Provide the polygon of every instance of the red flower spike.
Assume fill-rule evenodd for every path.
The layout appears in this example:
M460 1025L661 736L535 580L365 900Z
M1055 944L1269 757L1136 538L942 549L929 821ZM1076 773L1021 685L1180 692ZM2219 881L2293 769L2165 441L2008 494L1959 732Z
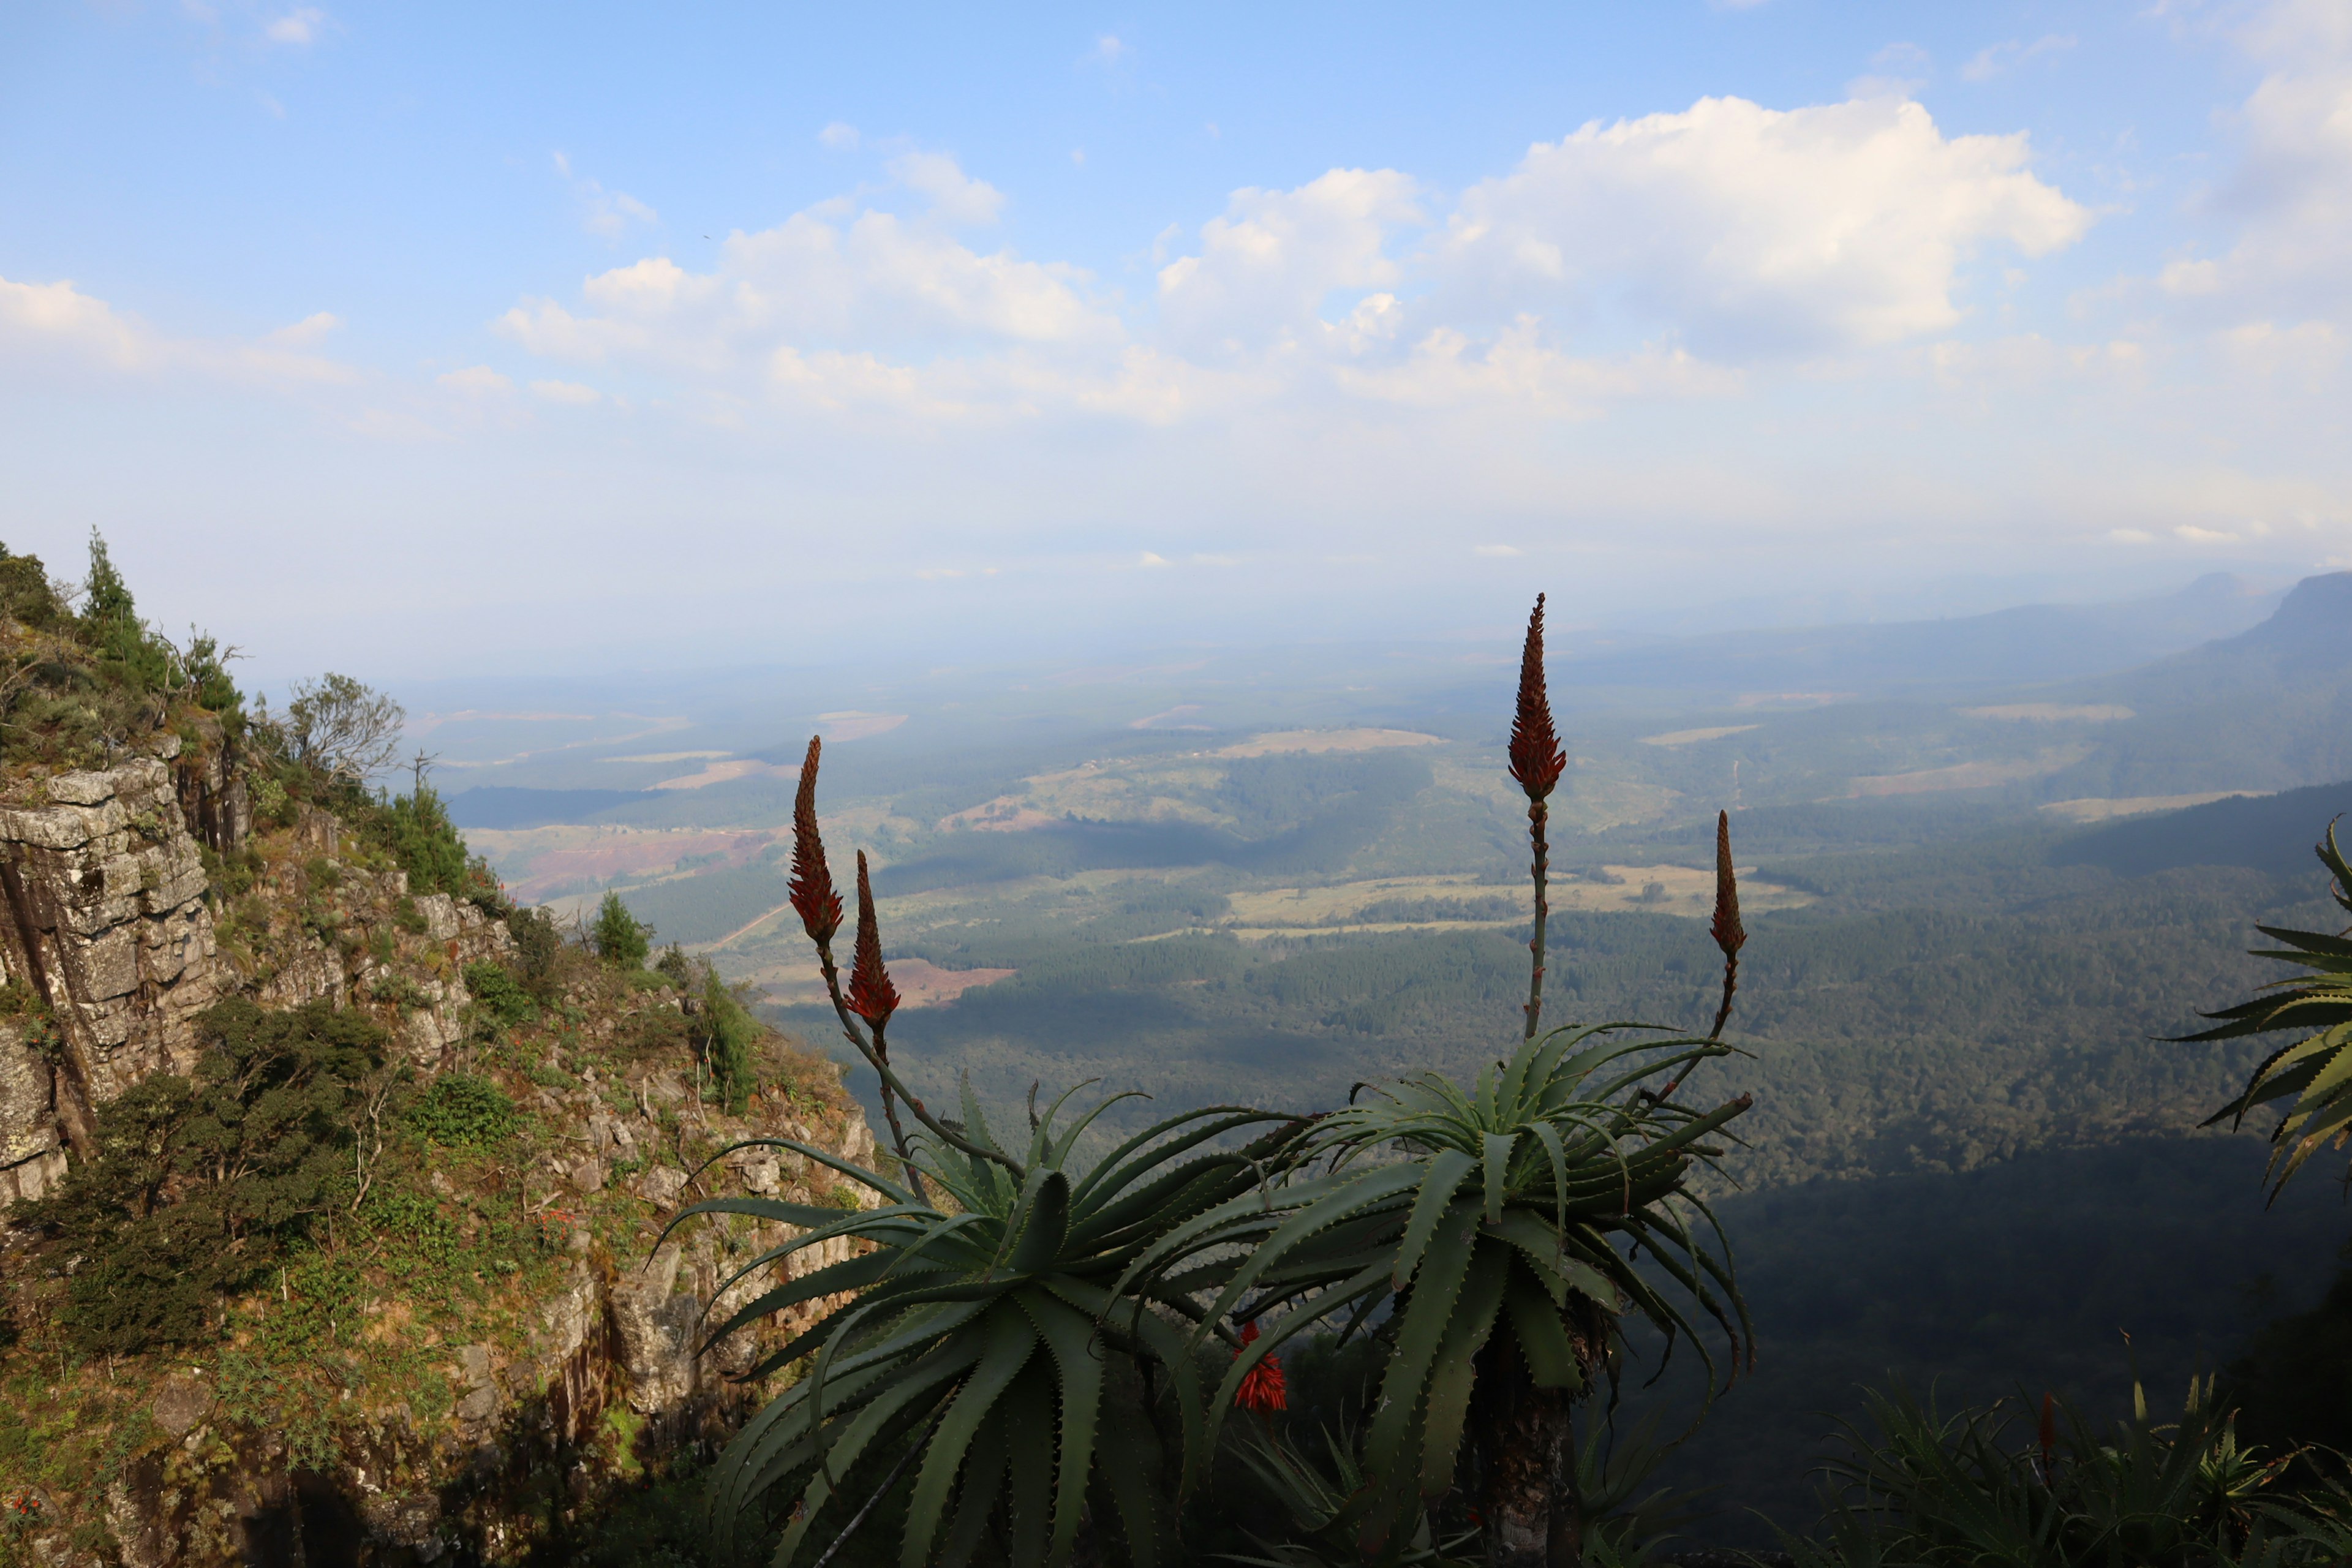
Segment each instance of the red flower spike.
M1234 1398L1236 1407L1264 1415L1286 1409L1286 1387L1285 1374L1277 1356L1269 1354L1244 1374ZM1255 1321L1243 1325L1239 1337L1245 1348L1260 1336ZM1238 1360L1243 1352L1236 1350L1234 1359Z
M878 1031L899 1005L899 997L883 963L877 914L872 893L866 854L861 849L856 856L857 924L851 976L846 998L848 1008Z
M801 918L810 940L821 945L829 942L843 921L843 903L831 879L817 821L814 795L821 751L821 738L812 737L800 773L793 816L794 837L788 892L791 904Z
M1516 713L1509 742L1509 773L1534 803L1548 798L1565 769L1566 758L1557 735L1548 700L1544 667L1543 622L1545 595L1539 595L1529 620L1524 648Z
M1719 812L1717 845L1717 893L1711 931L1716 943L1727 958L1737 953L1748 938L1740 919L1728 829L1727 812Z

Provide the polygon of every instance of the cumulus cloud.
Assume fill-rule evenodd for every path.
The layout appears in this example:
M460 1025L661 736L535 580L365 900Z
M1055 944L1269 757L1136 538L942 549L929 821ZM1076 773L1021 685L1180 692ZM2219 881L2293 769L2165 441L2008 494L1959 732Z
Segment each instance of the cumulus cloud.
M513 384L509 378L486 365L475 365L445 373L436 378L437 384L451 391L473 397L501 395L512 392Z
M1327 300L1337 290L1381 289L1400 281L1402 269L1387 253L1390 232L1422 218L1417 181L1394 170L1333 170L1292 191L1244 190L1234 193L1224 214L1202 226L1198 253L1170 262L1158 275L1160 323L1176 338L1200 348L1258 346L1309 329Z
M2238 223L2236 242L2218 257L2188 257L2169 264L2158 278L2162 291L2193 310L2228 321L2252 312L2334 313L2352 302L2352 10L2335 0L2285 0L2266 9L2241 36L2245 48L2270 68L2232 119L2242 144L2237 167L2206 204L2212 215Z
M819 142L829 149L839 151L856 150L860 142L860 133L856 127L845 122L836 121L828 123L818 133Z
M1473 185L1450 220L1438 261L1455 287L1521 310L1538 300L1587 305L1613 292L1644 314L1679 327L1694 345L1712 353L1801 353L1881 344L1948 329L1961 319L1960 268L1975 254L1994 247L2037 258L2074 243L2089 226L2089 212L2028 171L2031 151L2024 134L1945 137L1923 105L1892 98L1780 111L1737 99L1705 99L1685 112L1584 127L1559 142L1536 144L1514 173Z
M534 395L546 401L571 405L585 405L600 402L602 395L593 387L573 382L548 379L530 382L530 390Z
M331 312L319 311L268 334L267 342L282 347L299 348L316 343L343 325L341 319Z
M658 215L652 207L625 192L608 190L597 180L574 174L569 156L559 150L551 155L557 174L572 186L582 205L582 223L586 231L608 239L619 239L635 224L650 226L658 223Z
M156 331L142 321L76 288L69 279L43 285L0 278L0 343L8 346L12 357L49 356L61 363L136 374L190 374L252 382L302 383L346 383L358 379L350 367L304 350L341 321L324 311L258 340L172 338Z
M939 153L909 153L892 160L887 170L896 183L929 199L931 214L946 223L968 226L983 226L995 223L1004 200L1001 193L987 182L966 175L955 159Z
M981 253L954 237L950 227L992 216L1001 198L985 182L967 178L952 160L930 156L894 161L893 176L927 204L912 217L870 206L849 216L826 205L802 211L766 231L730 235L711 272L692 273L667 257L651 257L586 279L579 311L551 300L530 300L500 316L493 330L531 352L581 363L633 358L722 376L757 369L782 351L941 353L973 342L1043 346L1118 342L1124 334L1117 317L1087 299L1077 269L1023 260L1009 250Z

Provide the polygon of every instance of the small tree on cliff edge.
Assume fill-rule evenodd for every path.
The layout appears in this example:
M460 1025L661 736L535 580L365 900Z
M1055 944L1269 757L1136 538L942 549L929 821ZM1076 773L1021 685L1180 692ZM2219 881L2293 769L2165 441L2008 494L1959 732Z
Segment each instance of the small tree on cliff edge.
M606 891L591 932L596 953L609 963L628 971L642 968L650 952L652 930L635 917L616 891Z

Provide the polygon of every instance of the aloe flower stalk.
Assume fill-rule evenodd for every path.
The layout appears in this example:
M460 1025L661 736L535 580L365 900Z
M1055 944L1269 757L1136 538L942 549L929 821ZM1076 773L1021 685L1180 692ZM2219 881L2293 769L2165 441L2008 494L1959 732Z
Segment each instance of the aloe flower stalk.
M1717 895L1710 931L1725 960L1721 1003L1708 1038L1719 1038L1733 1006L1738 980L1738 952L1748 938L1739 916L1737 883L1729 837L1727 811L1719 811L1717 839Z
M793 815L793 845L788 889L791 904L802 919L806 933L818 947L830 969L830 942L843 921L843 903L831 879L817 820L814 794L821 755L821 737L812 737L800 772Z
M888 1020L900 1003L882 957L877 918L865 851L856 851L857 923L851 978L847 994L847 1006L872 1027L878 1050Z
M800 773L795 797L792 867L787 894L816 951L827 993L851 1044L875 1066L881 1080L881 1100L897 1153L918 1195L923 1193L922 1177L911 1162L912 1147L898 1115L884 1028L898 1000L881 962L878 931L864 852L858 852L859 922L849 989L845 996L831 943L843 921L843 902L830 875L815 808L815 789L821 758L821 737L812 736ZM856 1024L862 1017L873 1027L870 1043Z
M1508 752L1510 774L1528 795L1534 895L1534 915L1529 946L1532 957L1529 994L1525 1011L1525 1038L1534 1039L1539 1026L1548 909L1548 799L1565 769L1566 758L1559 742L1549 704L1544 668L1543 624L1545 595L1539 594L1528 622Z

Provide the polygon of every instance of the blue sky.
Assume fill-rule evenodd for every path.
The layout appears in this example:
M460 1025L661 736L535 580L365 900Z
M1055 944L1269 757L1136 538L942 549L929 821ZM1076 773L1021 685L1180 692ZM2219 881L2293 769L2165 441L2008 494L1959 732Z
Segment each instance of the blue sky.
M2352 563L2343 352L2352 280L2352 9L2335 0L2232 5L1727 5L925 9L122 3L10 6L0 39L0 540L70 567L99 526L159 620L211 624L278 672L339 664L394 675L801 658L877 635L911 650L1504 626L1536 586L1576 618L1635 624L1798 601L1866 612L2130 592L2221 567L2280 578Z

